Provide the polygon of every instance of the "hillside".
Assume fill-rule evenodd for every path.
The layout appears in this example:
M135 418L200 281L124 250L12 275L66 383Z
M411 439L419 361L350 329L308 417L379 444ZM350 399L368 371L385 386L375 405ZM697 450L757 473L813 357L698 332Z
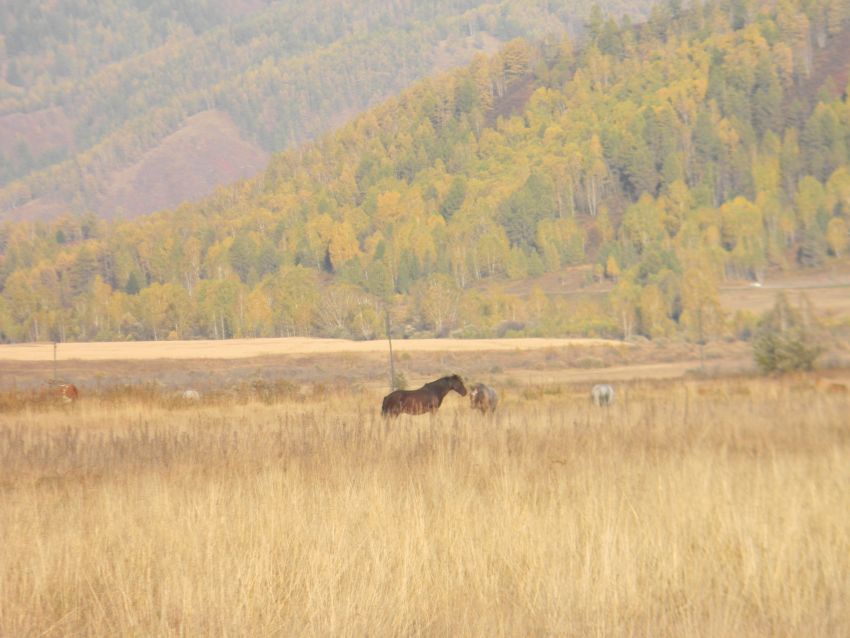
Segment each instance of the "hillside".
M199 195L191 161L192 148L183 148L172 134L191 125L193 116L213 111L224 113L238 127L238 139L227 133L237 147L255 146L267 153L281 150L328 131L427 73L467 64L475 54L493 53L501 43L515 36L537 36L550 30L577 29L589 3L582 0L531 3L515 1L439 0L428 4L379 0L353 4L339 0L305 3L290 0L247 0L235 3L195 0L177 5L159 0L137 4L75 0L3 3L0 14L8 60L0 68L0 114L0 219L38 219L69 212L109 218L174 206ZM142 200L124 185L128 172L146 172L154 183L169 179L168 196ZM246 170L224 168L215 175L217 185L245 177ZM162 167L141 165L149 155L171 158ZM649 3L641 1L630 10L638 11ZM227 155L230 146L210 150Z
M187 200L198 199L209 194L219 185L256 175L263 169L268 161L269 155L264 149L244 139L236 125L225 112L210 109L188 117L178 128L126 167L116 166L105 176L104 191L97 209L100 217L131 217L162 209L174 207ZM7 212L7 217L13 221L51 219L69 211L60 198L36 198Z
M582 39L552 33L538 40L511 39L495 56L476 56L468 66L424 79L319 140L273 156L262 175L221 190L203 201L135 220L105 223L90 215L0 226L0 327L8 340L184 339L306 335L366 339L383 335L387 308L397 336L584 336L704 339L752 335L758 318L746 305L722 302L729 287L844 266L850 247L850 109L846 89L837 88L850 63L850 4L845 0L814 2L712 3L684 12L662 4L641 25L592 12ZM586 290L592 294L561 294L550 283L566 272L567 293ZM833 327L847 323L837 307Z
M266 166L269 156L263 149L244 140L228 114L210 109L189 117L178 130L164 138L156 147L147 152L136 162L115 174L110 181L110 187L104 198L103 210L121 216L135 216L149 211L172 207L188 199L198 199L214 190L218 185L257 174Z

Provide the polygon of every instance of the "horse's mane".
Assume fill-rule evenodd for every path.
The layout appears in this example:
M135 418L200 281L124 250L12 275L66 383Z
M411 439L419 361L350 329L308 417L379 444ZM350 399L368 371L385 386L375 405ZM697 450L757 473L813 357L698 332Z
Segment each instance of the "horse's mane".
M456 378L459 379L461 378L456 374L449 374L451 375L446 375L424 385L430 385L442 382L450 381Z

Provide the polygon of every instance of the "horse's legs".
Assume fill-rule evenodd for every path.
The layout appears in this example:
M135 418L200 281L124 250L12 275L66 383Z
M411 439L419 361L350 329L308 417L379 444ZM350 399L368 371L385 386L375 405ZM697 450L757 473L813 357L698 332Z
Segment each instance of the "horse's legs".
M432 444L433 444L436 434L436 409L432 409L428 411L429 427L429 434Z

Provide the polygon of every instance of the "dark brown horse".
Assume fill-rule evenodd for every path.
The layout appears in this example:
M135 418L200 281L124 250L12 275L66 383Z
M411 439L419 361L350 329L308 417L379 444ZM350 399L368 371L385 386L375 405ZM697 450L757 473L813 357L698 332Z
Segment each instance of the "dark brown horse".
M445 396L451 389L463 396L467 395L467 390L461 378L456 373L426 384L417 390L397 390L384 397L382 405L382 416L389 417L394 417L403 413L417 415L436 412Z

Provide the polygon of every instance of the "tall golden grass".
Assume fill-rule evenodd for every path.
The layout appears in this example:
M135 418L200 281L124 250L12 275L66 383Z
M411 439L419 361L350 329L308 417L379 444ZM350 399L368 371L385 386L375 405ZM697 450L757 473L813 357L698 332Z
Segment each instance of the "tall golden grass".
M750 636L850 635L850 398L845 394L819 392L816 384L763 380L623 385L612 409L593 408L582 391L554 385L509 389L494 419L479 416L452 394L437 417L403 418L387 424L378 417L379 396L369 393L286 399L280 403L218 404L171 408L150 400L82 401L70 410L19 410L0 415L0 636L132 635L341 636L385 635Z

